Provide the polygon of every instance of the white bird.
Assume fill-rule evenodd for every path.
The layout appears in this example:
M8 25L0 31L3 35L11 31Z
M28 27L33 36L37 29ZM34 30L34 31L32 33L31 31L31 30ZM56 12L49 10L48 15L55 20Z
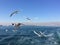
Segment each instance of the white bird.
M40 31L40 34L35 31L33 31L37 36L42 37L49 37L53 36L53 33L46 35Z
M13 32L15 32L19 29L17 28L20 28L21 25L25 25L21 23L12 23L12 26L14 26L14 28Z
M35 31L33 31L34 33L40 37L42 36Z

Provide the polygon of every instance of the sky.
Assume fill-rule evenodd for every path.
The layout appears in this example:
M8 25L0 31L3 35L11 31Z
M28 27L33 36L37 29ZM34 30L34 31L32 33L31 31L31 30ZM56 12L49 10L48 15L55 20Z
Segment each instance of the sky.
M0 0L0 22L25 22L29 21L25 18L27 17L31 19L31 22L60 22L60 0ZM14 15L11 17L10 18L10 14L14 11L16 10L19 10L20 12L18 14Z

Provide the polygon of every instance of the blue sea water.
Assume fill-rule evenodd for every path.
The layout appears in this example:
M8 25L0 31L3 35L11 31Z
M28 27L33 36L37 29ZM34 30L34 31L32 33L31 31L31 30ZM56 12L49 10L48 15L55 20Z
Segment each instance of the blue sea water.
M0 26L0 45L60 45L60 27L50 26L22 26L17 29L13 29L16 27L10 26ZM46 35L54 33L53 34L53 35L49 37L40 37L33 32L34 31L36 31L38 33L41 31L42 32ZM15 30L15 31L14 32L14 30Z

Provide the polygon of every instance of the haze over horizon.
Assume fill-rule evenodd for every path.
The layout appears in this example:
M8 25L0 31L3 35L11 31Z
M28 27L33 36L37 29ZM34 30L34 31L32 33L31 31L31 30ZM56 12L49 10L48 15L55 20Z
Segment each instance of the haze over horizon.
M60 0L0 0L0 22L26 22L28 21L24 18L27 17L28 17L32 19L32 22L60 22ZM17 14L12 17L9 17L10 15L14 10L20 10L20 13Z
M31 25L42 26L60 26L60 22L22 22L22 24L27 25ZM13 24L11 22L7 23L8 22L2 23L0 21L0 25L5 25L8 26ZM17 22L13 22L16 23L17 25Z

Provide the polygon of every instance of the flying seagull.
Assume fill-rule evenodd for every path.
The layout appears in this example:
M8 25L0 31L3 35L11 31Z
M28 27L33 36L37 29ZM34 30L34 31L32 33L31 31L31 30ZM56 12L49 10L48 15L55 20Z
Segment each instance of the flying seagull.
M10 14L10 18L11 17L16 14L18 14L19 11L15 10L17 11L15 11Z
M46 35L42 32L40 30L40 33L37 33L36 31L32 31L39 37L49 37L53 36L53 33Z
M32 20L30 18L26 18L28 20Z

